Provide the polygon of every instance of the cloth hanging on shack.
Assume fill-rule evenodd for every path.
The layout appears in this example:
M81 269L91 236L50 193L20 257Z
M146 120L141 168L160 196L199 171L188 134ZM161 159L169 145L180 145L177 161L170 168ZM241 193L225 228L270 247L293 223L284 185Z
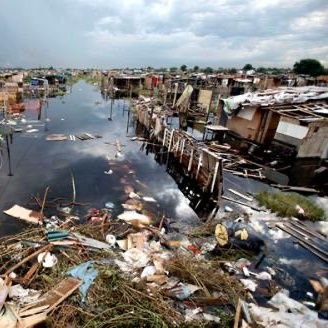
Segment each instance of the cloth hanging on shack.
M228 116L230 116L234 115L234 114L240 106L241 104L245 103L250 95L250 93L247 93L242 95L226 98L227 99L222 99L224 104L223 109Z

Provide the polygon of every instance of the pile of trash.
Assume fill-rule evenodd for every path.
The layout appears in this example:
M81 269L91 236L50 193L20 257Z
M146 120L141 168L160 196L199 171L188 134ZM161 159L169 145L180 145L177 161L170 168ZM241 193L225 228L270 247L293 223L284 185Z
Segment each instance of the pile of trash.
M122 206L124 211L117 215L114 204L108 201L102 209L90 208L84 222L72 214L73 206L58 209L58 216L46 217L43 212L46 194L40 210L34 211L15 205L5 213L36 225L16 235L0 239L0 327L31 327L43 322L48 327L136 327L209 327L214 326L231 327L263 326L272 327L322 327L326 326L326 321L318 318L318 313L304 305L290 298L287 291L281 289L274 281L275 271L269 267L259 269L247 255L264 252L265 246L248 225L238 221L207 223L198 229L198 233L185 235L170 226L170 221L163 217L155 219L141 210L144 203L156 203L156 199L127 188L127 198ZM320 281L313 281L313 288L320 297L320 306L327 307L328 282L324 279ZM258 304L256 296L258 292L267 300L266 304ZM206 239L201 238L207 233Z

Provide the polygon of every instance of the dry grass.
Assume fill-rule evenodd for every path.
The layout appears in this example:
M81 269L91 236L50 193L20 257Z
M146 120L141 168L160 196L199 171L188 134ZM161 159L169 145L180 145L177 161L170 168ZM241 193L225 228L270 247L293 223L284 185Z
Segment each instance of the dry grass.
M212 222L205 223L199 226L195 227L189 232L189 236L193 238L204 237L214 236L215 228L217 224L217 222L210 221Z
M48 317L45 327L83 327L87 328L120 327L214 327L213 323L207 322L185 322L183 316L179 310L180 306L210 306L215 308L211 310L222 318L222 327L229 326L233 318L233 310L238 299L244 292L236 280L221 271L219 261L196 260L194 256L174 256L164 267L173 275L182 281L202 286L202 291L182 303L177 303L157 289L153 289L143 281L136 283L132 281L131 277L127 277L113 264L113 260L119 255L115 252L91 251L86 248L56 248L52 250L58 258L58 264L50 269L41 268L29 288L46 291L57 285L66 276L66 272L72 267L86 261L93 260L99 273L96 279L88 290L86 302L82 303L80 295L77 291L57 307ZM0 259L0 266L5 265L9 259L13 259L10 266L16 263L21 259L12 258L12 248L18 240L24 240L37 241L44 240L44 229L35 228L15 236L0 239L0 250L4 252ZM92 225L86 224L73 227L75 231L90 237L101 239L101 225ZM15 273L22 276L34 262L29 262ZM25 245L22 251L24 255L32 253L36 249ZM8 269L4 267L1 273Z
M236 305L239 297L243 294L243 289L237 280L227 274L222 272L220 265L220 261L213 261L197 260L192 256L174 256L167 264L167 268L171 275L178 277L181 281L197 285L202 288L202 297L211 297L214 292L219 293L220 297L220 302L223 304Z

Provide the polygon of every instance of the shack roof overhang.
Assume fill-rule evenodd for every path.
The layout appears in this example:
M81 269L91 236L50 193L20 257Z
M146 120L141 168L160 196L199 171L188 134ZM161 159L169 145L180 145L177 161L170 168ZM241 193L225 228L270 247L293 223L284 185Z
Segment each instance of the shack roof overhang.
M312 101L296 104L272 105L263 105L243 104L242 108L257 108L261 110L269 110L279 114L279 115L291 118L305 123L309 123L314 121L323 119L328 117L328 101Z

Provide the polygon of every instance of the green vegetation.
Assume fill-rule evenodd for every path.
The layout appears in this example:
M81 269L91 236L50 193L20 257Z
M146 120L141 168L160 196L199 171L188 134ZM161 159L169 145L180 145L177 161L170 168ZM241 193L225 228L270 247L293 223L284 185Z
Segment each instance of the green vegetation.
M227 72L230 74L233 74L237 73L237 69L235 68L230 68L230 70L229 68Z
M96 84L100 85L102 77L101 75L93 75L90 73L86 74L80 74L68 77L67 80L66 84L68 85L72 85L81 80L83 80L90 84Z
M267 69L264 67L258 67L256 70L257 73L266 73Z
M293 67L295 73L300 74L305 74L313 76L317 76L321 75L325 73L325 69L323 65L317 60L315 59L303 59L295 63Z
M246 64L243 68L243 70L248 71L248 70L252 70L253 68L254 67L250 64Z
M295 193L271 192L273 193L265 192L261 192L256 195L256 198L261 205L275 212L280 216L285 217L295 217L312 220L313 221L324 219L325 214L323 209L314 203L309 199L299 194ZM304 210L304 214L300 214L297 208L299 206Z
M213 68L209 67L207 67L204 69L204 73L209 74L213 73Z
M185 72L187 70L187 66L186 65L182 65L180 68L181 71Z

